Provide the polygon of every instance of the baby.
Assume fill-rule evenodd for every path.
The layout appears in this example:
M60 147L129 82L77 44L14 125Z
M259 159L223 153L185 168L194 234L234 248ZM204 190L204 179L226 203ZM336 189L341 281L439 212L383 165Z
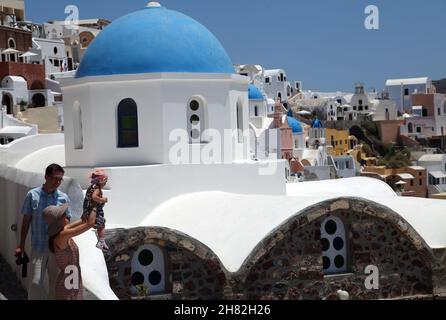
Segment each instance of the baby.
M96 169L88 176L91 180L91 184L86 193L83 205L83 211L82 220L86 221L90 213L94 210L96 211L96 218L94 228L97 229L98 237L98 241L96 247L104 251L110 250L105 241L105 221L103 207L108 201L107 197L103 197L102 189L104 188L108 180L108 176L104 169Z

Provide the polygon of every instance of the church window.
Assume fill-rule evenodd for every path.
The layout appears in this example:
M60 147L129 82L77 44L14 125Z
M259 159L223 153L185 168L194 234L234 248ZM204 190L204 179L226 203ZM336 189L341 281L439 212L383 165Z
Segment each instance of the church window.
M257 117L259 116L259 108L260 107L256 106L254 108L254 116Z
M149 296L149 295L166 293L167 287L166 283L168 278L166 274L166 266L165 257L162 249L157 246L150 244L139 247L135 252L131 261L131 283L130 290L135 297L140 296Z
M121 101L118 106L118 148L131 148L139 146L138 126L137 103L132 99L128 98Z
M347 272L347 248L345 226L339 217L331 216L325 219L321 225L321 240L323 255L323 269L325 275L338 274Z
M83 139L82 116L80 104L77 100L73 106L73 124L74 144L74 148L78 150L83 149Z

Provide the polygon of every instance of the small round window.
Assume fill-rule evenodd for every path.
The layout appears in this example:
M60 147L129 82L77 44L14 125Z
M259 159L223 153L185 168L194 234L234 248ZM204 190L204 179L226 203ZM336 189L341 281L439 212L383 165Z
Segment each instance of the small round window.
M153 245L143 245L134 253L131 264L131 288L132 294L137 295L142 292L146 295L157 294L165 292L166 288L166 280L168 277L165 272L165 264L164 255L162 249Z
M55 48L53 49L55 56L58 52L58 51L57 47L53 47Z
M193 111L197 111L199 109L199 105L198 101L194 100L193 99L190 103L190 109Z
M193 125L198 125L199 121L200 123L200 118L196 115L195 114L191 116L190 121Z

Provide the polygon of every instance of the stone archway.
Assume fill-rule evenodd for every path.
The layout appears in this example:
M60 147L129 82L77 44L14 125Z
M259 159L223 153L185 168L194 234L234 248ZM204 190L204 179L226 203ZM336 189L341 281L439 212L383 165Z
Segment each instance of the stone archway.
M111 254L106 257L107 268L118 271L110 275L110 287L120 299L133 299L132 286L134 281L140 282L143 278L151 275L151 263L156 258L162 257L163 263L157 263L164 266L165 270L158 270L164 277L166 282L164 295L169 296L174 299L222 299L224 294L223 290L227 281L226 270L220 260L212 250L197 240L175 230L158 227L151 227L147 228L125 229L116 229L114 233L107 237L107 242L110 246ZM148 293L150 296L150 287Z
M432 295L437 284L433 282L433 275L438 262L427 244L408 222L390 209L368 200L342 198L323 202L308 208L291 218L265 238L253 251L237 274L242 284L245 299L322 299L335 294L339 288L348 291L352 299L368 299L401 298L417 295ZM337 217L345 225L348 267L349 273L340 278L326 276L323 265L324 247L321 229L325 220L331 216ZM364 271L370 266L376 266L379 271L379 289L371 290L366 287L364 280L367 276Z

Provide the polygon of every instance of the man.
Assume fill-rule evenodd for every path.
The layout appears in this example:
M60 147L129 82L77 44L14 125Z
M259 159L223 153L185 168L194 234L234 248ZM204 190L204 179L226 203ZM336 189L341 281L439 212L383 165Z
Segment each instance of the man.
M16 250L15 255L19 256L23 253L29 228L31 225L31 254L30 259L31 265L29 277L28 296L28 300L39 300L52 299L54 296L54 284L58 273L54 258L50 252L48 246L48 228L43 216L43 210L47 207L51 205L59 206L63 204L69 204L69 197L58 189L64 177L64 171L62 167L56 164L51 164L46 168L45 175L45 184L42 186L29 191L24 201L22 209L23 220L21 230L21 236L20 243ZM67 212L67 217L71 219L71 212L69 208Z

